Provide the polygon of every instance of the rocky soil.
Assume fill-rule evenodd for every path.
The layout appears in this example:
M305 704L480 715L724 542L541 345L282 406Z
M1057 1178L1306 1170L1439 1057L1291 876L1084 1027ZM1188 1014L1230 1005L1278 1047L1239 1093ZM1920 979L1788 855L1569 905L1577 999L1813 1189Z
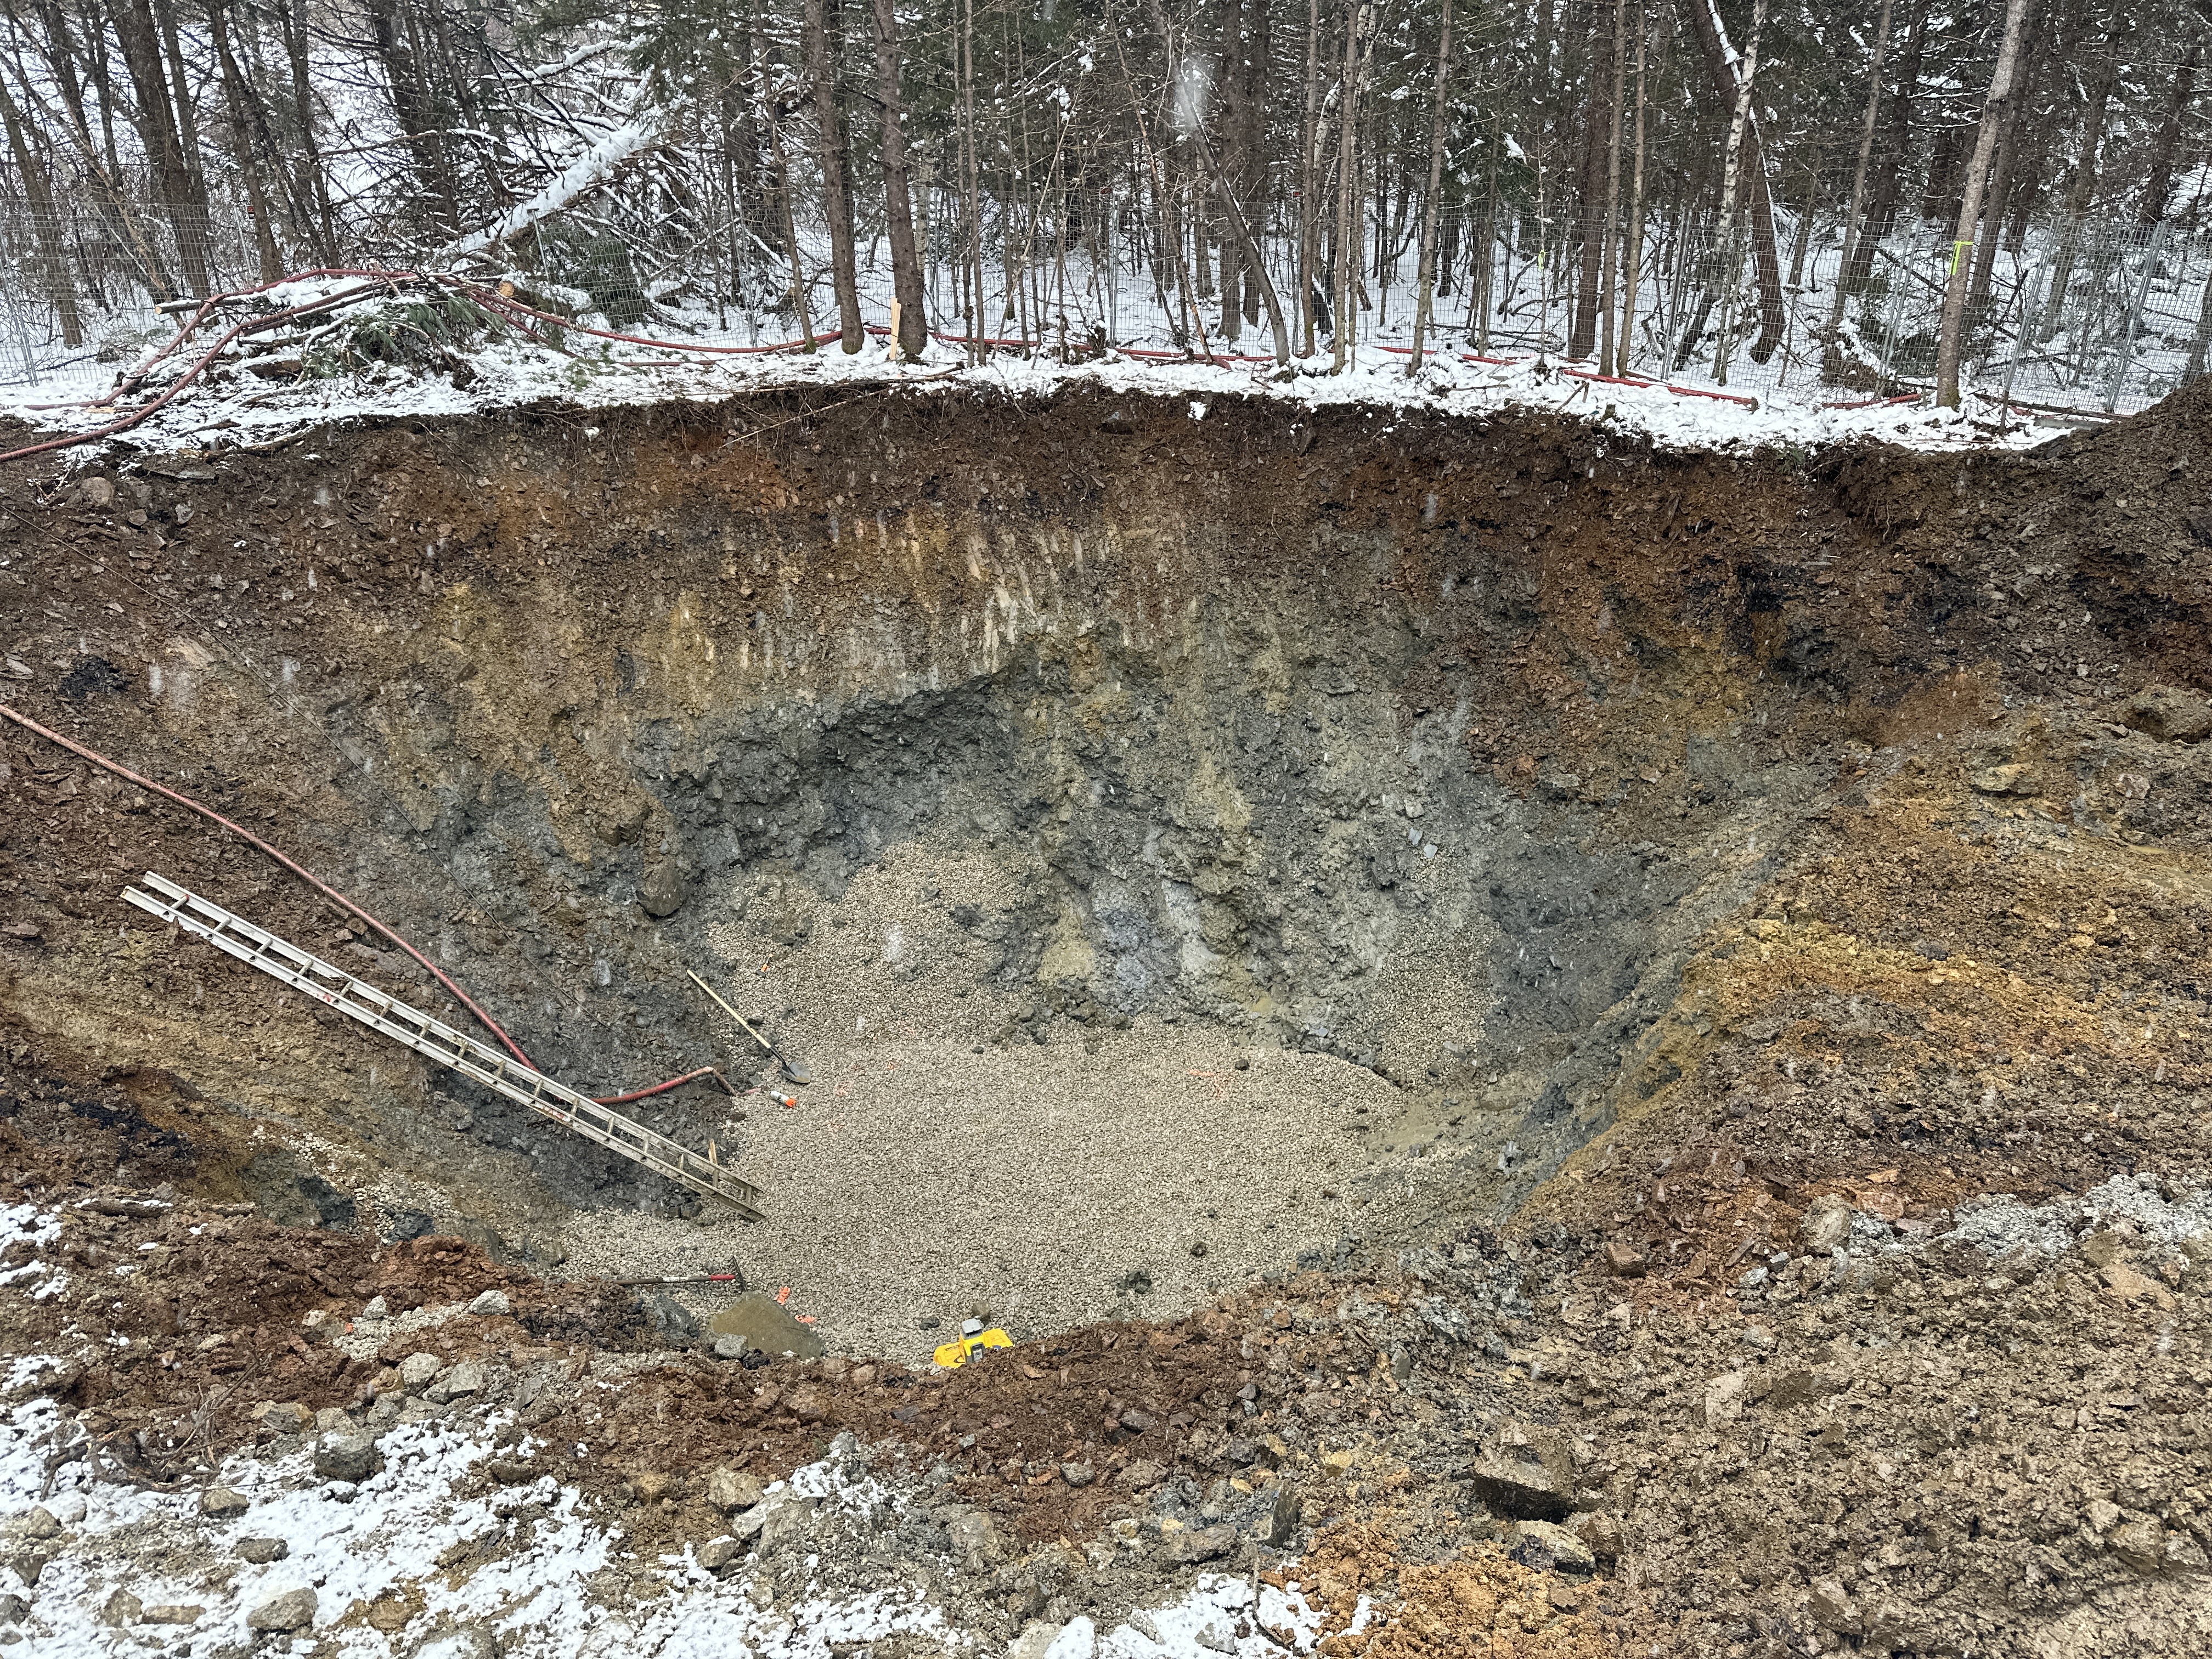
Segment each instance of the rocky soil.
M609 1091L719 1061L741 1092L660 1096L638 1115L763 1180L772 1218L757 1233L153 928L113 896L151 866L438 1009L404 957L233 838L10 727L0 729L0 1194L8 1563L0 1631L42 1651L632 1652L742 1642L757 1650L1419 1654L2195 1654L2207 1639L2208 951L2212 909L2212 526L2203 397L2022 456L1672 455L1600 427L1063 400L983 411L922 398L362 430L319 456L179 458L9 480L0 629L16 707L278 840L434 955L562 1077ZM611 1284L732 1257L810 1319L823 1357L717 1356L711 1294ZM921 1362L969 1305L1006 1316L1022 1345L949 1376ZM766 1022L812 1080L790 1090L690 985L691 967Z

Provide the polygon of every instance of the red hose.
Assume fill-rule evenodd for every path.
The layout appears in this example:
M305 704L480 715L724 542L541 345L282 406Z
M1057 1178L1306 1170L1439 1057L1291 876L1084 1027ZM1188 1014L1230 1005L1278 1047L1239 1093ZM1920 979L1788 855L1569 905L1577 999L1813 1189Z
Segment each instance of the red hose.
M711 1076L721 1082L721 1075L716 1067L708 1066L643 1089L609 1097L597 1097L595 1103L605 1105L622 1104L658 1095L700 1079ZM726 1092L727 1087L726 1081L723 1085Z
M458 289L483 304L556 325L566 331L617 342L702 355L769 355L802 349L808 343L802 340L765 345L737 346L672 342L614 331L592 328L553 313L544 313L484 286L461 279L429 279L451 281ZM815 335L812 343L817 347L842 339L842 331Z
M445 972L398 933L343 893L331 887L283 853L228 818L180 793L157 783L40 724L10 707L0 703L1 716L125 780L195 811L242 839L304 880L317 891L370 926L423 967L521 1063L534 1071L539 1069L520 1046ZM595 1100L603 1106L622 1103L656 1095L709 1074L720 1076L715 1067L706 1067L634 1092Z

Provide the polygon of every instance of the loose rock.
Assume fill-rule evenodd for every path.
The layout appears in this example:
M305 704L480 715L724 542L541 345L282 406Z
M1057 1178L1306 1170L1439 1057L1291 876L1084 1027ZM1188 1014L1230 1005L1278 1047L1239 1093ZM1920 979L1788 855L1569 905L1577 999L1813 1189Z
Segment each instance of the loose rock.
M703 1495L708 1504L725 1514L750 1509L760 1503L764 1496L762 1483L752 1474L722 1466L715 1468L708 1475Z
M246 1626L251 1631L276 1633L289 1633L311 1626L317 1610L318 1596L314 1589L303 1587L281 1593L250 1608L246 1614Z
M312 1459L315 1473L326 1480L360 1482L381 1466L376 1436L364 1432L328 1434L317 1443Z

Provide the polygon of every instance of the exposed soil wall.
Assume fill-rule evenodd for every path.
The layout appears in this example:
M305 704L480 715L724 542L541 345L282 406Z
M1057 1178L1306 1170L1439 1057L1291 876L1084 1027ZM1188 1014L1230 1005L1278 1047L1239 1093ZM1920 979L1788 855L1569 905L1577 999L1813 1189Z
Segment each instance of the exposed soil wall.
M946 1018L948 1036L1074 1038L1146 1017L1214 1023L1256 1042L1331 1052L1395 1085L1415 1138L1486 1125L1484 1159L1526 1181L1607 1120L1613 1084L1667 1003L1690 942L1788 863L1810 814L1831 811L1843 744L1956 741L2032 696L2187 678L2207 580L2185 488L2128 498L2106 456L2182 440L2152 429L2014 460L1665 457L1590 428L1540 421L1484 425L1083 399L998 407L966 397L405 427L349 435L342 451L138 468L62 485L18 481L6 629L26 708L276 835L463 974L553 1071L603 1090L744 1053L677 970L694 965L717 982L805 949L857 872L915 846L997 880L996 902L942 904L947 949L886 965L915 1005L951 1002L932 975L1003 993ZM161 804L150 808L10 734L23 810L12 821L12 1002L42 1054L171 1071L215 1100L202 1124L274 1114L392 1169L453 1173L420 1073L367 1036L272 1020L265 988L110 924L122 878L150 866L365 963L382 941L338 941L277 872ZM621 1165L473 1099L461 1105L489 1185L560 1205L684 1205L636 1187ZM771 973L793 1013L826 988ZM674 1102L640 1109L676 1131L699 1128ZM2186 790L2145 798L2187 829Z
M548 1392L531 1409L630 1470L675 1470L671 1527L689 1457L655 1425L678 1408L772 1475L839 1424L927 1447L1017 1538L1048 1540L1139 1507L1198 1524L1281 1529L1254 1450L1298 1497L1281 1526L1359 1520L1328 1572L1422 1595L1407 1566L1510 1523L1468 1474L1504 1419L1572 1431L1576 1520L1621 1577L1598 1601L1513 1601L1514 1651L1733 1650L2093 1651L2141 1607L2184 1630L2203 1454L2169 1408L2200 1358L2207 1239L2185 1251L2212 1055L2204 963L2212 913L2212 515L2200 398L2022 457L1667 456L1598 427L1067 398L1031 404L946 392L380 428L299 451L9 479L0 640L21 708L288 846L446 963L555 1073L603 1093L718 1061L739 1082L769 1073L684 977L693 968L771 1025L812 1075L795 1108L691 1091L635 1109L763 1180L771 1221L748 1231L127 911L116 892L152 867L435 1008L412 967L237 842L9 728L0 729L0 1086L14 1196L167 1183L270 1265L232 1263L174 1220L101 1227L186 1249L190 1296L28 1308L18 1346L112 1316L125 1355L70 1386L185 1437L250 1433L244 1402L192 1430L194 1402L237 1370L340 1415L370 1412L377 1364L301 1353L285 1326L301 1303L465 1297L505 1276L531 1351L696 1340L685 1309L528 1277L669 1271L736 1252L841 1349L915 1362L972 1304L1073 1358L908 1396L893 1364L761 1378L699 1358L639 1377L607 1422ZM1122 1595L1012 1550L981 1595L1019 1611ZM1066 1490L1021 1437L1030 1410L1066 1413L1067 1451L1146 1480ZM1158 1374L1075 1323L1198 1308ZM1989 1194L2087 1206L2060 1218L1929 1243ZM2167 1219L2116 1223L2075 1194L2140 1175ZM209 1349L212 1304L245 1296L276 1314ZM577 1474L611 1504L666 1487Z

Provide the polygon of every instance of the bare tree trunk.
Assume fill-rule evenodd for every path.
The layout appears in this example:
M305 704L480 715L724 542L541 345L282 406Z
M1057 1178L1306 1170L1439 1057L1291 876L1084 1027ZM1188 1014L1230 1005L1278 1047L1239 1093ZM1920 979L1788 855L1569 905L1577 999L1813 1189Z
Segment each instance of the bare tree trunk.
M231 46L222 0L208 0L207 11L210 35L216 49L226 101L236 161L247 196L262 282L275 283L285 274L271 224L270 205L262 179L259 155L252 141L244 80Z
M1732 60L1728 67L1735 86L1732 112L1724 152L1723 182L1719 219L1719 250L1721 259L1720 300L1723 319L1715 355L1714 376L1720 384L1726 385L1737 286L1741 276L1741 256L1737 247L1736 209L1759 50L1766 10L1766 0L1756 0L1747 52L1739 70ZM1711 19L1717 33L1719 22L1716 13Z
M1242 120L1240 210L1244 210L1254 242L1264 252L1266 223L1273 195L1273 175L1268 167L1267 128L1273 58L1273 0L1247 0L1248 43L1243 60L1247 71L1241 102ZM1265 308L1265 295L1255 274L1264 268L1247 263L1243 284L1243 313L1246 323L1256 323Z
M1223 250L1224 343L1234 343L1241 319L1241 301L1229 274L1241 260L1241 270L1255 280L1270 324L1278 364L1287 364L1290 354L1289 330L1279 295L1265 268L1262 252L1239 204L1231 173L1212 151L1201 121L1194 124L1188 135L1200 165L1219 194L1226 232ZM1177 84L1183 69L1160 0L1151 0L1150 8L1154 24L1163 40L1169 83ZM1201 322L1193 307L1202 351L1211 356ZM1194 227L1202 224L1202 216L1193 214ZM1198 254L1202 263L1206 253L1201 242Z
M175 240L185 282L198 296L210 294L213 286L207 260L206 216L178 127L157 27L147 0L122 0L112 16L116 34L133 88L139 130Z
M1244 88L1242 0L1222 0L1220 31L1221 144L1217 153L1216 183L1227 203L1245 182L1243 103ZM1220 332L1225 347L1233 347L1241 338L1243 279L1240 240L1233 235L1224 237L1220 261ZM1198 135L1203 140L1202 123Z
M2195 76L2203 61L2202 43L2193 42L2177 68L2166 114L2152 146L2149 167L2137 215L2139 225L2148 229L2166 217L2167 204L2172 193L2174 164L2185 120L2192 100Z
M1873 144L1882 94L1881 72L1893 18L1893 0L1883 0L1869 71L1869 88L1845 220L1844 236L1824 341L1823 378L1831 380L1841 369L1840 333L1851 271L1856 263Z
M1979 218L1983 196L1999 130L2007 116L2018 84L2018 64L2028 0L2008 0L2003 33L1996 65L1979 125L1975 149L1966 171L1954 244L1950 273L1944 301L1938 340L1937 401L1942 407L1955 408L1960 404L1961 337L1971 270L1966 256Z
M908 159L902 121L905 112L902 79L901 51L894 0L872 0L877 91L881 107L881 149L886 194L886 230L892 264L894 295L899 309L896 353L909 361L919 360L927 340L921 264L914 231Z
M1605 208L1603 262L1599 299L1601 329L1599 359L1601 373L1615 373L1613 296L1618 279L1620 155L1626 62L1626 0L1615 0L1612 60L1613 64Z
M1314 299L1317 285L1317 262L1319 166L1321 74L1321 0L1309 0L1304 101L1300 137L1297 276L1301 333L1297 356L1310 358L1316 349L1316 320Z
M1573 242L1579 250L1576 284L1565 356L1572 360L1589 358L1595 344L1604 238L1599 223L1604 149L1608 115L1602 88L1594 74L1597 58L1593 43L1590 55L1593 69L1582 134L1581 164L1573 200L1580 220L1561 240L1563 246ZM1588 27L1589 43L1595 42L1600 15L1595 0L1591 2Z
M42 267L42 283L59 324L64 346L74 348L83 343L82 319L46 159L32 151L19 108L0 82L0 123L4 125L11 156L21 181Z
M981 199L981 169L975 123L974 48L974 0L964 0L960 52L963 142L967 242L965 246L969 290L967 308L969 349L972 362L979 364L984 360L982 218Z
M295 118L299 135L301 185L295 189L304 207L310 207L314 256L322 265L335 264L337 256L337 240L333 210L316 134L317 125L309 66L305 0L293 0L281 10L294 100Z
M1333 369L1341 373L1348 363L1364 236L1364 226L1354 222L1361 211L1358 131L1358 84L1362 64L1362 40L1372 15L1372 7L1362 3L1355 11L1346 31L1346 50L1340 97L1338 204L1335 237L1335 293L1334 298Z
M823 177L823 206L830 240L832 281L838 307L841 349L848 355L860 350L866 337L859 301L854 242L854 224L848 183L848 147L837 87L842 37L836 12L837 0L804 0L803 40L817 124L817 160Z
M2079 252L2087 216L2094 199L2098 180L2099 153L2106 117L2119 77L2116 55L2106 62L2090 93L2081 152L2065 205L2060 245L2045 306L2040 337L2047 338L2058 328Z
M790 173L780 131L780 112L769 111L767 125L769 142L777 179L777 190L791 270L793 299L805 348L811 353L817 343L811 318L811 311L797 237Z
M1441 206L1452 33L1452 0L1443 0L1427 182L1417 271L1417 304L1408 376L1419 369L1433 301L1434 259Z
M87 66L98 102L101 130L96 137L92 130L66 20L58 4L49 4L40 17L47 35L46 56L61 110L49 120L68 132L92 189L96 210L136 262L143 283L159 301L176 298L178 287L155 232L137 210L131 196L125 188L112 130L112 96L104 68L107 58L104 51L92 56ZM23 95L41 109L45 107L40 88L19 63L12 65ZM97 289L98 273L85 273Z
M1748 196L1753 250L1762 317L1761 332L1748 353L1754 362L1765 363L1779 343L1786 330L1787 319L1774 227L1771 200L1757 123L1750 115L1748 96L1751 70L1742 65L1722 31L1718 16L1708 1L1686 7L1713 82L1732 107L1741 100L1746 112L1737 161L1737 178ZM1764 24L1764 0L1755 12L1754 38Z
M1871 276L1877 246L1895 224L1902 198L1905 163L1911 155L1913 98L1919 87L1931 0L1919 0L1908 28L1899 70L1897 93L1891 101L1887 131L1881 142L1880 170L1869 185L1869 200L1850 262L1845 265L1844 280L1856 289Z
M1625 377L1631 373L1639 287L1642 276L1648 95L1646 59L1650 21L1639 0L1637 18L1636 70L1636 107L1633 139L1634 161L1623 271L1621 314L1613 373Z
M1978 312L1987 301L1994 276L1995 261L2002 239L2002 226L2011 180L2021 147L2022 117L2027 100L2024 94L2028 76L2023 73L2021 86L2009 102L1998 137L1994 161L1984 195L1990 232L1977 243L1968 295L1968 305ZM2024 29L2021 51L2024 59L2033 62L2041 33L2042 11L2031 1L2029 15Z
M169 0L149 0L167 67L177 131L187 173L191 182L194 200L204 216L209 202L201 163L202 149L188 75L179 40L174 9Z

